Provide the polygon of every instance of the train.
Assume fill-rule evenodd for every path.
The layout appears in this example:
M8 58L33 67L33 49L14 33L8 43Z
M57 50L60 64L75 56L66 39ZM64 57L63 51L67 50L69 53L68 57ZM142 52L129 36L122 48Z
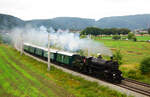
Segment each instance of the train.
M121 82L124 78L122 77L122 73L119 69L119 65L117 61L113 60L113 57L110 58L110 60L104 60L101 56L101 54L98 58L82 56L78 54L74 53L67 52L53 49L50 49L50 58L51 62L56 63L63 66L71 68L71 69L79 71L81 73L87 74L101 79L112 83L121 83ZM23 49L24 51L33 55L40 58L47 60L48 58L48 49L46 48L31 44L27 43L24 43L23 45Z

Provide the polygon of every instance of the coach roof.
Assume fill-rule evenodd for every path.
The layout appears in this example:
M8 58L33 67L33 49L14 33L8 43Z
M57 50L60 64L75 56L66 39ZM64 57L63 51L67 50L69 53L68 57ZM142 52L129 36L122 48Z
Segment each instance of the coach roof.
M35 45L27 43L24 43L24 45L25 45L37 48L41 49L45 51L48 51L48 49L46 48ZM56 53L57 51L58 50L52 49L50 49L50 52Z
M56 53L65 55L70 56L71 56L75 54L75 53L66 52L62 51L59 51Z

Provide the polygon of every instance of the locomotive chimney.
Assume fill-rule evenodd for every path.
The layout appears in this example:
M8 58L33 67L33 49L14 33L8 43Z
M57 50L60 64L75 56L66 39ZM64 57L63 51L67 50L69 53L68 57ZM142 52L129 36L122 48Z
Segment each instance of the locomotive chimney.
M98 59L102 59L102 57L100 53L96 54L98 55Z
M113 56L111 56L110 59L113 60Z

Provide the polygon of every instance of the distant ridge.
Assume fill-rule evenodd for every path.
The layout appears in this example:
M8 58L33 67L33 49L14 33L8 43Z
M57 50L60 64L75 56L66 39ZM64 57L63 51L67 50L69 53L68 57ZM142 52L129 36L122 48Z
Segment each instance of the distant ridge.
M112 27L119 28L128 28L133 30L134 29L145 29L149 27L150 27L149 24L150 26L150 14L142 14L138 15L134 15L122 16L118 16L108 17L102 18L96 22L96 26L98 27L107 28L114 28Z
M17 27L23 27L25 24L26 23L22 20L16 17L9 15L4 14L0 14L0 30L7 30Z
M80 30L82 30L86 28L91 26L103 28L128 28L132 30L137 29L145 29L149 27L150 27L150 14L133 15L125 16L120 16L106 17L102 18L97 21L96 21L93 19L82 18L72 17L58 17L51 19L37 19L26 21L23 20L13 16L4 14L0 14L0 31L3 30L11 29L17 27L23 27L28 24L32 25L34 27L39 27L43 25L43 26L48 27L52 27L56 29L60 28L63 29Z

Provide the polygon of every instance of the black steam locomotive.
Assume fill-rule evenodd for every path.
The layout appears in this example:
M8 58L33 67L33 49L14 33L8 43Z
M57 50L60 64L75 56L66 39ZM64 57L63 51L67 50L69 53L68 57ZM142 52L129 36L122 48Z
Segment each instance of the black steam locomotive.
M92 75L107 81L114 83L121 83L121 80L123 80L122 73L119 69L119 65L117 61L113 60L113 58L112 56L110 60L104 60L101 56L101 55L97 58L92 57L86 58L88 57L78 55L78 58L76 55L76 58L74 59L76 59L73 64L74 64L74 67L72 68L77 68L81 72Z
M86 74L92 75L105 80L114 83L121 83L122 78L123 80L122 73L118 68L119 68L119 65L117 61L113 60L113 58L112 56L110 60L104 60L100 55L98 58L90 57L81 56L77 54L65 52L51 49L50 52L50 58L52 62L57 63L62 65L73 69ZM44 48L37 46L26 43L24 43L24 51L25 51L36 56L47 60L48 56L48 52L47 48Z

